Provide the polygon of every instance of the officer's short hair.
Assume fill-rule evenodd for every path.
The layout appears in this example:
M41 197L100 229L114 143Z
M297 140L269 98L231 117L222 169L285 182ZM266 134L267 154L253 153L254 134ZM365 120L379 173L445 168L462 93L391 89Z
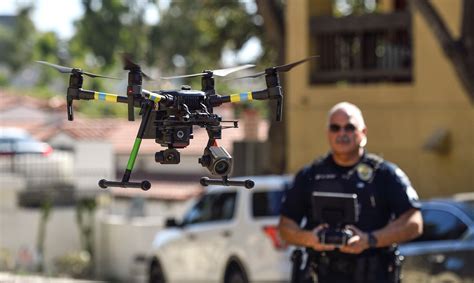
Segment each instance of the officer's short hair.
M356 120L359 127L361 129L365 128L366 126L361 110L355 105L351 103L347 102L341 102L335 105L329 110L327 119L329 124L330 117L336 112L341 110L346 113L350 117L355 119Z

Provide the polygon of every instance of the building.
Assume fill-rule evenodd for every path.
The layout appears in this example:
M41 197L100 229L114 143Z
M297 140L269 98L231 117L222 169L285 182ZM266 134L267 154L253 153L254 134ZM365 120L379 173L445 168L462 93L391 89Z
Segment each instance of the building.
M474 109L454 70L425 20L418 11L409 7L409 1L393 0L382 0L378 2L380 12L357 16L333 17L333 0L301 0L287 2L286 19L286 57L288 62L317 54L321 57L313 63L296 68L287 75L286 94L286 116L288 120L287 143L287 170L293 172L316 157L328 151L325 135L326 115L331 106L342 101L349 101L359 106L364 113L369 131L368 150L398 164L408 175L422 198L452 194L457 192L472 191L474 184ZM462 0L449 1L430 1L440 13L452 33L459 35L462 12Z

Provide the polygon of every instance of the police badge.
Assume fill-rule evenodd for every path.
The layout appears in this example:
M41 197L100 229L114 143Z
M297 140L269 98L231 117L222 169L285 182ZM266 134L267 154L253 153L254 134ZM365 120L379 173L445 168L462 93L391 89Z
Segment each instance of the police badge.
M362 181L367 181L371 179L373 175L373 169L369 166L366 164L362 163L358 165L356 169L359 179L364 180Z

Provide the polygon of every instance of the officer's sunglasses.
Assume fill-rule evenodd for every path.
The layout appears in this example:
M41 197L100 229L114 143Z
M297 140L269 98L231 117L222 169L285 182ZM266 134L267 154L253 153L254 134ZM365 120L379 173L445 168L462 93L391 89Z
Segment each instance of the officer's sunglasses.
M349 123L343 126L336 124L330 124L329 127L330 132L336 133L340 131L342 129L344 129L345 132L349 132L351 133L355 131L356 129L355 125Z

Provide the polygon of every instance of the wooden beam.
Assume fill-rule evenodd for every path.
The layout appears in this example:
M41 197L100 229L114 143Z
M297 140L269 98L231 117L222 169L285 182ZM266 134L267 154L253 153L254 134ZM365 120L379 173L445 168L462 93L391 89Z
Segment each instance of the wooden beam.
M452 65L456 73L468 95L471 100L471 103L474 103L474 81L473 77L474 71L474 66L470 62L468 54L461 37L461 40L455 40L448 30L443 20L431 2L427 0L412 0L412 4L420 13L427 22L442 48ZM464 11L463 16L463 22L473 16L469 11ZM472 0L464 0L464 9L469 8L474 9L472 4L466 4L466 2L472 2ZM462 34L464 35L471 28L463 28Z

